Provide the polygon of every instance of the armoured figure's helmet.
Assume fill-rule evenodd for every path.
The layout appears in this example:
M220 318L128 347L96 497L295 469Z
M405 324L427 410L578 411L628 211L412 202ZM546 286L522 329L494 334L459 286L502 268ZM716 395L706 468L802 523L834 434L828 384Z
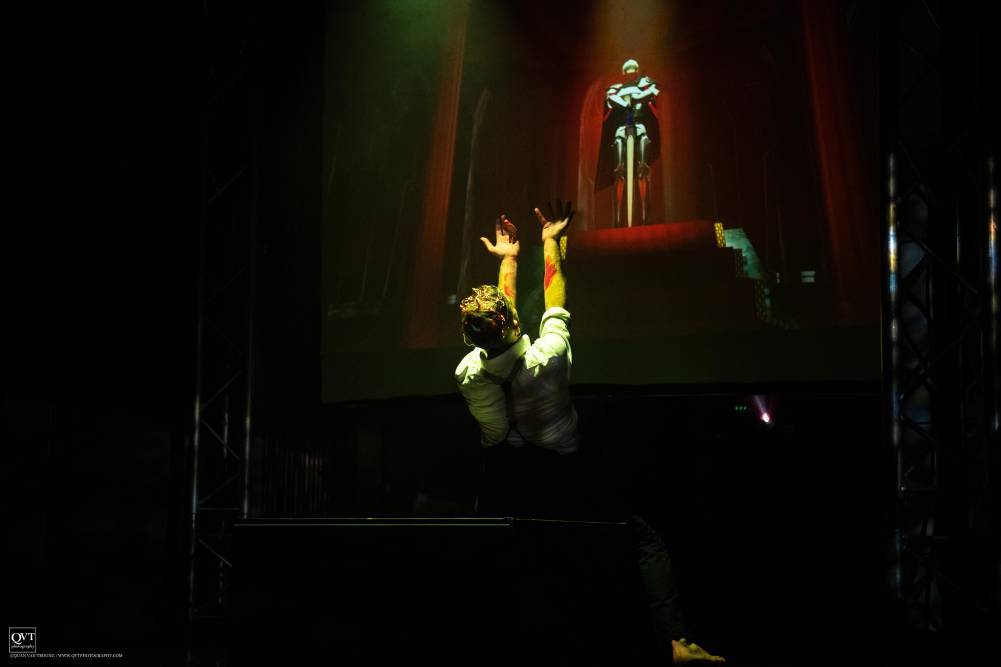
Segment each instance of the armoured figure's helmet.
M629 69L639 71L639 65L637 61L633 59L629 59L623 63L622 68L622 73L627 74Z
M484 285L473 288L473 294L460 301L460 308L463 338L467 344L486 349L499 347L505 340L510 332L518 329L519 325L517 313L511 300L494 285Z

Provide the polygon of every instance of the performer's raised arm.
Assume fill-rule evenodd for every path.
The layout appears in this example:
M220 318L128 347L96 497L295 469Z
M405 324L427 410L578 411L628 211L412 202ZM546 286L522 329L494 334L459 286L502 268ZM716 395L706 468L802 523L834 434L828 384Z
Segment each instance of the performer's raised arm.
M542 226L542 236L544 255L544 300L546 309L557 307L566 308L566 284L565 277L562 271L562 262L565 257L566 239L563 235L565 229L574 215L570 202L563 205L558 199L556 212L549 206L549 214L552 220L548 220L538 208L533 209Z
M498 289L506 295L511 301L512 305L516 305L517 256L520 249L520 244L517 238L517 229L505 214L500 214L495 223L496 239L493 244L485 237L480 238L489 252L501 260L498 281Z

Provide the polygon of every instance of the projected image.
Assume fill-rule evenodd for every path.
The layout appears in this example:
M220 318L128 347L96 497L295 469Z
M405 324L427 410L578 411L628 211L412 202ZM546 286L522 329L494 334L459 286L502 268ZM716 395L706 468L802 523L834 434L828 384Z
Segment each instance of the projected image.
M647 224L647 196L650 184L650 165L656 158L659 145L659 121L656 109L656 97L660 92L652 78L640 74L638 61L631 59L622 64L623 83L613 83L605 92L605 106L602 121L603 131L599 149L603 160L599 161L596 182L604 184L613 176L615 183L615 226L633 226L634 194L638 189L641 224Z
M543 253L533 209L559 197L574 202L575 217L566 231L564 267L575 354L574 383L628 384L872 378L878 375L879 306L877 161L875 54L864 25L847 29L835 5L804 2L699 3L687 2L456 3L374 2L348 7L332 2L326 28L323 199L324 399L333 401L452 392L454 363L467 352L460 330L460 303L479 285L498 282L496 260L481 243L502 213L522 231L517 290L522 330L535 337L545 305Z

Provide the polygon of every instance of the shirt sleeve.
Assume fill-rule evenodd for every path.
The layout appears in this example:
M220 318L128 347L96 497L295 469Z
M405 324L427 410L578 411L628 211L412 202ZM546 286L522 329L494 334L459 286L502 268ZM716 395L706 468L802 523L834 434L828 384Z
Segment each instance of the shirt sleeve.
M571 362L570 335L569 325L570 321L570 314L566 309L559 307L552 307L545 311L540 322L540 335L534 345L545 357L554 357L565 356Z
M507 436L508 426L505 398L501 387L492 382L483 380L470 373L468 368L461 367L457 370L455 378L459 389L465 400L472 415L477 421L481 428L481 441L484 446L491 446L504 440Z

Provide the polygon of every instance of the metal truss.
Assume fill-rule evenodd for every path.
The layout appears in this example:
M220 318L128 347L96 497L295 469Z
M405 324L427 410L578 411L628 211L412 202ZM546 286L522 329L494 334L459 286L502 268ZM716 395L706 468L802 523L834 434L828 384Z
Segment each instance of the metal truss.
M202 96L202 187L197 315L197 359L192 436L190 442L190 524L188 614L191 646L216 635L211 628L224 619L224 605L230 585L232 521L248 515L248 463L251 441L251 418L254 382L253 350L255 289L254 238L255 220L248 46L250 42L253 13L249 5L206 2L204 6L202 31L204 88Z
M989 497L997 491L997 480L991 478L992 460L996 460L998 425L996 234L996 173L990 147L989 88L992 84L987 45L976 38L976 8L938 12L924 2L894 4L888 11L886 39L893 58L883 71L885 91L890 91L891 130L886 139L887 306L891 440L896 459L896 496L892 584L906 611L907 626L922 630L960 632L993 614L998 604L996 567L971 565L966 557L991 539Z

